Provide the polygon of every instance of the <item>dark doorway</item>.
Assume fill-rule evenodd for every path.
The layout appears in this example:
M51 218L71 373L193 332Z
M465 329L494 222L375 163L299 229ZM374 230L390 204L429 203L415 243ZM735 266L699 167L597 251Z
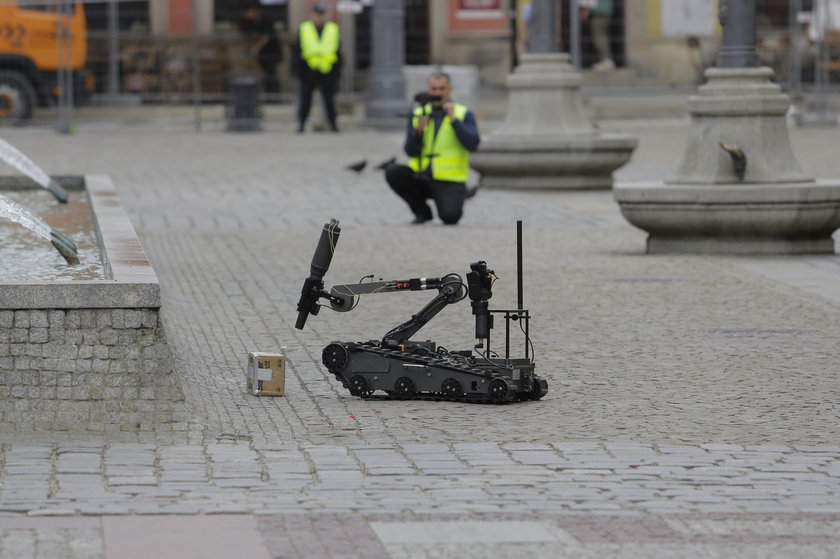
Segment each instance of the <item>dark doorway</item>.
M404 0L404 11L405 63L418 65L430 63L430 31L429 0ZM366 69L370 67L372 43L372 13L373 7L365 7L363 11L357 15L355 25L356 31L355 52L358 69Z
M123 31L130 30L137 27L148 29L149 23L149 5L148 1L120 1L117 12L118 16L118 30ZM108 28L108 3L104 2L85 2L85 11L87 27L88 31L106 31Z
M425 65L430 63L430 33L429 0L405 0L405 63L411 65Z
M618 67L626 66L625 27L624 23L625 9L625 0L613 0L613 11L610 22L610 28L611 48L613 56L613 60ZM598 55L593 43L591 30L586 22L581 24L581 60L583 68L588 68L598 61ZM571 52L569 27L570 3L561 1L561 50L565 52Z
M227 24L235 28L245 9L251 3L257 3L253 0L213 0L214 8L214 25ZM288 11L286 3L265 3L259 2L263 14L273 22L282 22L284 28L288 28Z

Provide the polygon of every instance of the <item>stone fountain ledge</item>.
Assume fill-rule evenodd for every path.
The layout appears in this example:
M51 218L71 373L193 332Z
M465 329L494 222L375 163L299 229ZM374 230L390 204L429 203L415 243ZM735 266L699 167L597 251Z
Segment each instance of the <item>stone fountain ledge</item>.
M615 184L613 192L624 216L630 223L648 232L647 253L795 254L834 253L835 245L832 234L840 225L840 180L819 179L811 182L764 184L680 185L652 182Z
M97 280L0 283L0 425L3 431L78 430L92 432L174 430L186 430L186 415L181 387L174 371L172 356L160 319L161 296L158 279L120 202L110 178L103 175L56 178L67 190L87 189L106 279ZM0 180L0 190L18 188L11 178Z

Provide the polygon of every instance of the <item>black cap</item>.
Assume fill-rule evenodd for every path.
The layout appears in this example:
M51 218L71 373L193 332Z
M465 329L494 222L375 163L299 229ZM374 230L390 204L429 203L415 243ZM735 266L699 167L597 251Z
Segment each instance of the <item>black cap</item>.
M313 12L322 14L326 12L326 8L325 8L324 4L319 2L314 5L312 9Z

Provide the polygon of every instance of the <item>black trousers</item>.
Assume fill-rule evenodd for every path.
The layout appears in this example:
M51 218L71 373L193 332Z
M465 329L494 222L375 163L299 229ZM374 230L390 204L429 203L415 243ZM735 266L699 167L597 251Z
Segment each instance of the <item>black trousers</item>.
M385 170L386 180L389 185L409 206L416 217L427 220L432 218L432 212L426 200L430 199L434 200L438 215L445 224L452 225L456 224L462 216L466 190L465 183L443 181L439 181L417 174L409 167L405 165L390 165Z
M278 63L277 59L272 57L258 57L257 61L261 68L264 82L264 89L266 93L273 94L279 93L279 81L277 77L276 67Z
M337 80L335 73L325 74L307 69L302 72L300 78L300 90L298 112L298 121L301 128L305 125L307 119L311 108L312 97L315 89L319 89L324 102L324 106L327 118L332 128L336 130L336 111L334 101Z

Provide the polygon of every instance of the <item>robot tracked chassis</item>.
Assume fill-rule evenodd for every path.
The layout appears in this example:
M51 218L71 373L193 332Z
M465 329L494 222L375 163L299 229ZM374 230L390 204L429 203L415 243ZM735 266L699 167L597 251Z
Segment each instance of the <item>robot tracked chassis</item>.
M520 308L513 310L490 310L488 305L495 276L483 260L471 263L466 286L460 274L451 273L441 277L383 281L372 281L334 286L329 292L325 291L323 279L330 265L340 233L339 221L332 219L323 229L311 263L310 274L304 283L298 305L297 329L303 329L309 315L317 315L321 306L318 300L326 299L333 310L343 312L353 310L361 295L437 289L438 293L431 301L408 320L387 332L382 339L363 342L332 342L323 349L322 362L352 395L367 399L402 399L447 400L475 403L508 403L541 399L547 392L547 382L535 373L532 347L528 332L530 313L521 306L521 222L518 222L519 280ZM477 340L474 350L450 351L432 341L410 341L411 337L448 305L463 300L468 296L471 300ZM505 346L504 357L490 350L490 337L495 315L503 315L505 320ZM511 323L518 323L525 338L524 357L510 358Z

